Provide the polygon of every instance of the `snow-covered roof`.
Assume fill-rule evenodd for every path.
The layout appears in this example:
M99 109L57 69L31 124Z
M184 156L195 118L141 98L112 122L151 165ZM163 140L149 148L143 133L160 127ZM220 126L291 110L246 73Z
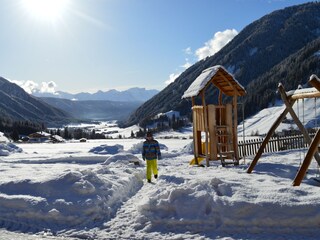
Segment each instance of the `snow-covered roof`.
M311 88L305 88L293 90L291 90L287 92L286 91L287 96L290 96L300 94L304 94L315 93L319 91L315 88L313 87Z
M217 65L203 70L202 72L189 87L185 92L182 98L194 97L198 95L207 85L211 80L213 84L217 87L225 94L229 96L235 96L233 95L242 96L246 94L244 87L221 65Z
M46 132L42 131L40 132L38 132L30 134L29 135L28 137L33 138L49 137L52 135Z
M314 79L315 78L319 83L320 81L320 79L316 76L318 75L313 74L311 75L309 80Z

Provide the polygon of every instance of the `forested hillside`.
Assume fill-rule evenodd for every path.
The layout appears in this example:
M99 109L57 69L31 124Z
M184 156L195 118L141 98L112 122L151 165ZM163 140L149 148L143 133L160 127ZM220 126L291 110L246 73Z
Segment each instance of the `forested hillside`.
M184 92L202 71L207 68L216 65L222 65L247 89L248 95L239 100L246 103L246 116L250 116L276 99L277 83L281 81L287 89L294 88L299 84L304 84L308 79L311 73L319 74L319 55L318 40L320 36L320 2L314 2L287 8L273 12L252 23L243 29L238 35L216 54L200 61L196 63L180 75L177 79L158 94L138 108L124 123L123 125L127 126L138 123L143 124L158 113L176 110L188 115L191 111L191 103L189 99L184 100L180 99ZM207 102L212 102L217 91L212 91L212 94L207 94Z
M15 84L8 81L7 79L0 77L0 121L2 125L6 126L10 126L20 121L25 122L31 122L35 124L42 124L54 126L59 125L69 122L73 119L69 114L59 109L55 108L50 105L31 95L25 92L22 88Z

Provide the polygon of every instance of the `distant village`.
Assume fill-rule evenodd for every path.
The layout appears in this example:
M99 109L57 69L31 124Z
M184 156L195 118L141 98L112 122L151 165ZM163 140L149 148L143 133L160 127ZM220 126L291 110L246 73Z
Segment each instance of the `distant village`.
M64 141L72 139L82 142L85 142L89 139L103 139L136 138L144 138L147 131L159 132L172 129L173 130L177 130L181 128L181 127L190 126L190 120L186 117L180 115L180 112L176 111L168 111L170 112L162 113L158 114L148 121L144 127L139 127L137 131L132 130L130 136L125 136L120 133L118 125L114 122L109 123L100 125L97 128L97 125L83 125L67 126L61 129L60 128L54 129L48 129L40 131L35 132L28 135L20 135L12 139L16 141L28 143L41 143L45 142L60 143L66 142Z

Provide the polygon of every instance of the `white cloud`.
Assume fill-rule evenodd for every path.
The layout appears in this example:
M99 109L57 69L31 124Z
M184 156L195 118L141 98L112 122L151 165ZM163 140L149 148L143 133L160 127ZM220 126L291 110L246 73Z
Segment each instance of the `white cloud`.
M192 63L190 63L188 58L186 58L186 62L182 65L180 66L185 69L186 69L190 67L191 65L192 67Z
M208 56L210 56L214 54L220 50L222 48L238 34L238 32L234 29L226 29L226 30L222 32L220 31L215 33L213 38L206 42L204 46L200 48L197 49L193 55L193 51L192 51L191 47L186 47L188 48L183 49L184 54L188 55L192 55L197 57L199 61L200 60ZM165 84L168 85L176 80L176 78L180 76L182 72L178 70L178 73L172 73L169 75L169 79L165 81ZM193 65L192 60L190 63L189 58L186 58L184 64L180 66L181 68L186 69Z
M42 84L40 90L41 93L54 93L56 92L55 89L57 85L55 82L51 81L49 82L42 82Z
M12 82L16 84L22 88L28 93L31 94L38 88L38 84L34 82L29 80L25 81L13 80L9 80Z
M36 92L47 93L53 93L53 95L56 91L55 89L57 85L56 83L52 81L48 82L42 82L40 87L39 88L39 84L35 82L30 80L24 81L14 80L12 80L10 81L16 84L22 88L28 93L31 94Z
M193 54L192 53L191 47L189 47L183 50L185 54L189 55Z
M165 81L165 84L168 85L173 82L174 82L176 78L180 76L181 72L179 73L173 73L169 75L169 79Z
M176 78L178 78L181 74L183 72L179 72L177 73L173 73L169 75L169 79L165 81L165 84L168 85L176 80ZM184 69L184 70L190 67L191 65L192 67L192 63L190 63L188 58L185 59L186 62L182 65L180 67Z
M222 48L238 34L238 32L234 29L226 29L226 30L222 32L220 31L215 33L213 38L206 42L204 46L198 49L197 49L195 53L199 60L206 58L208 56L212 56Z

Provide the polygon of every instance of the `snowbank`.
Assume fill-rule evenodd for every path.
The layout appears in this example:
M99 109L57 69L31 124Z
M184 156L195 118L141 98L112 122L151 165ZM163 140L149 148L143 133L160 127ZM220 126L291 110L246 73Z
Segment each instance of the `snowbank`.
M11 230L19 230L25 232L39 232L44 231L56 234L67 229L82 229L88 227L95 227L115 216L116 211L119 207L142 187L142 169L134 165L126 165L125 171L114 162L113 166L101 165L92 169L66 171L49 180L39 181L26 179L22 181L18 180L9 181L0 185L0 226L9 226Z
M119 144L117 144L112 146L108 145L101 145L97 147L92 148L89 152L91 152L97 154L116 154L122 151L123 151L123 146Z
M0 132L0 143L5 143L9 142L8 138L4 136L4 133Z
M22 152L22 149L16 146L15 144L11 143L10 142L7 137L6 138L2 132L0 132L0 156L8 156L12 153Z
M22 149L18 147L14 144L9 142L5 143L0 143L0 156L7 156L11 154L12 153L22 152Z
M114 164L122 164L127 165L131 163L135 164L136 165L143 165L142 161L137 157L131 154L125 153L119 153L121 154L114 155L109 157L103 164L103 165Z

